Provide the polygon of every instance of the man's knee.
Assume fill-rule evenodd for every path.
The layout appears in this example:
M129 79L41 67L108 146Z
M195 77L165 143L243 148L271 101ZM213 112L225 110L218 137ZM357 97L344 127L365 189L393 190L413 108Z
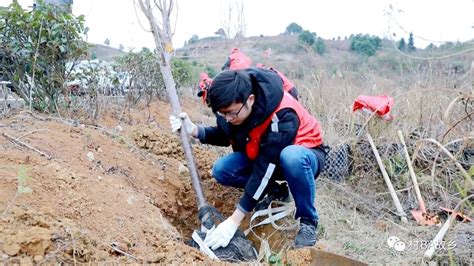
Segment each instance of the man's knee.
M240 187L244 187L247 179L246 173L250 171L251 166L243 153L233 153L218 159L214 164L212 170L212 174L218 183L229 186Z
M218 182L222 184L222 182L225 178L224 177L225 167L224 169L225 164L222 162L222 158L220 159L218 159L214 164L212 170L212 175Z
M300 163L301 165L301 156L302 158L301 152L301 148L303 148L296 145L291 145L286 147L285 147L280 154L280 161L283 167L285 168L287 167L291 169L293 167L297 167Z
M280 164L287 176L284 178L288 178L292 176L296 177L306 174L304 169L311 169L315 174L318 170L318 159L316 155L309 149L305 147L298 145L290 145L283 149L280 155Z

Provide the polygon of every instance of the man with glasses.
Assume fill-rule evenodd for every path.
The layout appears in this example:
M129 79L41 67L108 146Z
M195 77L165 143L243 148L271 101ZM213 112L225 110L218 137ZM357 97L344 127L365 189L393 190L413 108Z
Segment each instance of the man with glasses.
M186 113L181 113L180 117L170 116L172 131L176 133L180 128L184 128L188 135L199 139L202 143L223 146L232 146L234 152L217 160L212 168L213 175L219 183L244 189L244 192L233 214L207 235L204 242L213 249L227 246L246 214L259 207L262 202L268 206L272 199L283 200L289 196L288 187L295 201L296 209L295 218L300 220L300 228L295 240L295 248L313 246L316 242L316 231L318 224L318 215L315 207L316 179L323 167L326 154L323 147L322 135L319 123L302 105L289 94L284 92L282 80L274 71L258 68L249 68L242 70L226 70L217 75L208 91L210 105L217 118L217 126L196 126L188 117ZM275 181L285 181L288 185L280 183Z

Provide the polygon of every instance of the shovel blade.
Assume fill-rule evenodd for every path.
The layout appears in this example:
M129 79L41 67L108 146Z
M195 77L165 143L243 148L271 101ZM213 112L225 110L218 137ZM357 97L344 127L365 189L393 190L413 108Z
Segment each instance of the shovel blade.
M312 260L311 265L317 265L340 266L365 266L369 264L367 264L362 262L346 257L336 254L328 252L321 250L313 249L311 250L311 254Z
M440 221L439 217L435 214L431 214L426 212L424 213L420 210L413 210L411 211L412 215L417 222L419 224L425 226L431 226L436 225L440 223Z
M440 209L446 212L450 215L454 212L456 217L461 219L463 223L464 222L471 222L474 220L472 219L466 215L464 213L460 212L450 209L442 207L440 207Z

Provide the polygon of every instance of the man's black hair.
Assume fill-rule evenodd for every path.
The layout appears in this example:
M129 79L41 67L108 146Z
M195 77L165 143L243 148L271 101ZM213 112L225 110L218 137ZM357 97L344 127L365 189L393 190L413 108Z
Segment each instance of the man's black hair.
M251 79L248 73L241 70L237 71L233 70L228 70L220 73L215 77L209 90L209 95L210 103L213 113L217 112L219 109L228 107L233 103L243 103L248 97L252 92L252 84Z

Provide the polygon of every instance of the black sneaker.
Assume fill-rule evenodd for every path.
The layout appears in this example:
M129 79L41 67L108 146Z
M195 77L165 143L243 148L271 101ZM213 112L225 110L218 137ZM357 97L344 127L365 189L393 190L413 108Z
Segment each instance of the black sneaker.
M314 246L317 240L317 231L316 233L317 225L317 221L314 225L314 222L300 221L300 227L295 239L295 248L299 248L308 247Z
M256 211L267 209L273 200L274 201L290 202L292 199L290 195L288 187L286 183L281 183L283 184L277 184L272 188L271 188L266 197L265 197L260 201L259 201L254 209Z

